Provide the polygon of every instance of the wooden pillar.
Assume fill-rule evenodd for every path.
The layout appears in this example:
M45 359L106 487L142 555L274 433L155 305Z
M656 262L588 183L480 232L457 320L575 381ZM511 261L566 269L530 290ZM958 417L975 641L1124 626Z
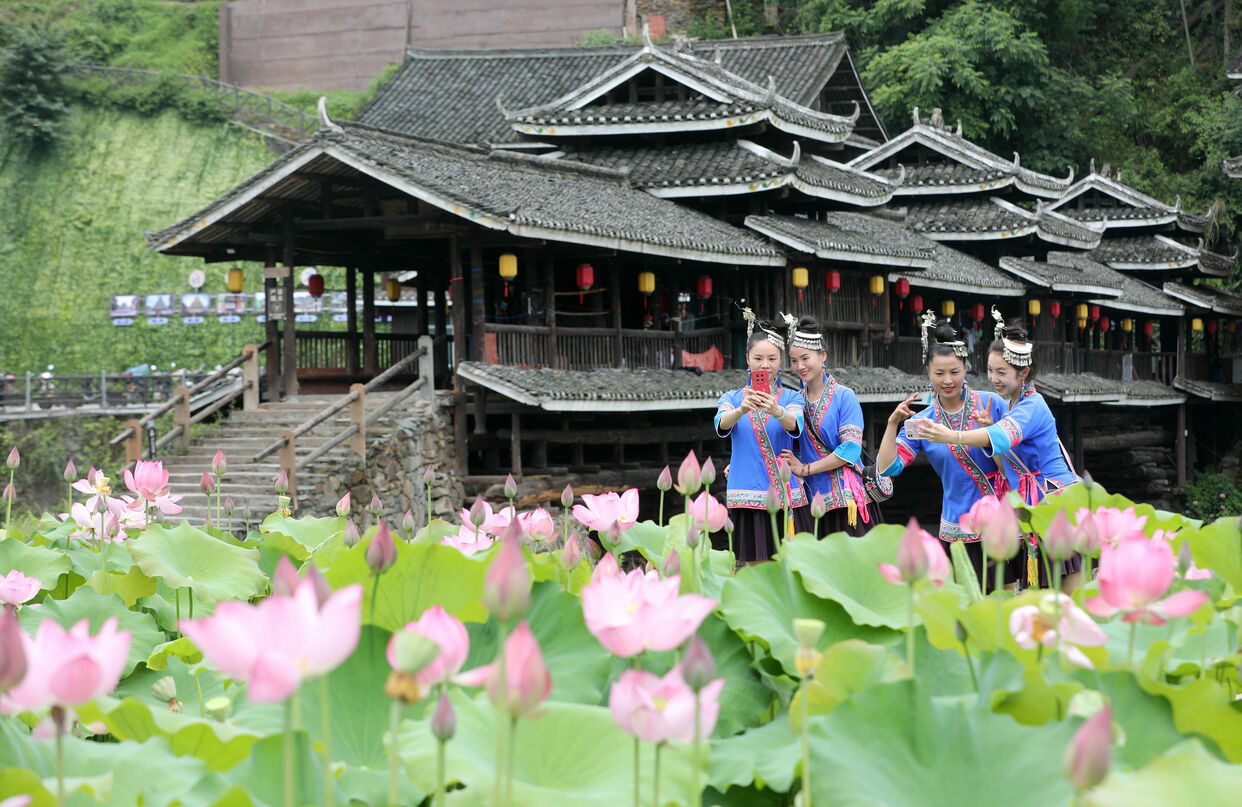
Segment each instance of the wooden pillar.
M294 308L295 279L294 274L296 261L294 249L292 213L286 209L282 215L282 262L287 269L284 281L285 298L284 302L283 345L282 375L285 394L290 397L298 395L297 376L296 322Z
M523 260L525 277L533 280L538 277L539 265L533 251L528 250L522 256ZM537 325L537 311L528 310L523 317L523 324L530 326ZM529 300L530 294L526 295L527 300L523 300L523 295L515 288L511 292L520 305L530 306ZM545 297L545 303L550 302L551 297ZM536 288L532 284L529 288Z
M347 372L352 376L357 374L360 369L357 311L357 267L349 265L346 269L347 301Z
M375 326L376 311L375 306L375 275L370 265L367 261L362 267L363 293L363 372L367 375L372 377L379 373L378 362L378 349Z
M435 360L435 374L437 379L446 381L450 378L449 370L447 330L447 304L445 283L441 281L436 287L434 293L435 302L434 311L435 346L434 350Z
M486 390L482 387L477 385L474 387L473 404L473 412L474 424L473 433L476 435L484 435L487 433L486 424Z
M471 323L473 339L471 359L478 362L485 362L486 318L486 297L484 272L481 249L476 238L469 247L470 265Z
M520 477L522 473L521 440L521 427L520 414L515 411L511 416L511 473L516 477Z
M467 298L461 259L461 251L456 236L450 238L450 298L452 306L451 314L454 332L453 344L454 348L453 365L454 372L458 364L469 359L467 339L468 334L467 317L469 302Z
M545 284L546 310L546 324L548 328L547 347L547 365L558 369L560 364L558 356L555 281L555 273L553 260L547 257L543 262Z
M275 262L275 256L270 254L264 272L265 308L265 339L267 343L266 354L266 380L268 401L281 401L279 382L280 376L280 357L278 321L274 316L276 312L273 302L274 293L277 287L277 278Z
M609 274L611 287L611 308L610 315L612 320L613 334L612 366L618 368L624 365L624 349L622 329L621 302L620 273L615 261L609 261Z
M415 329L418 334L423 335L428 334L427 295L428 289L427 276L425 271L419 273L419 281L416 288L417 302L415 325Z

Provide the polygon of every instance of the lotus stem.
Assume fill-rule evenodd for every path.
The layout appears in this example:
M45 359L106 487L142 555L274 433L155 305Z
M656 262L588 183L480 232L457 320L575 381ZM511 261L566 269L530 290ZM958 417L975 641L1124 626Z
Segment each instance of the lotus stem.
M802 804L811 807L811 779L809 733L808 727L809 715L809 697L808 684L811 676L808 671L808 675L804 676L801 686L802 691L801 710L801 724L800 728L802 765L801 774Z
M996 651L999 652L1003 644L1004 627L1004 608L1003 604L1004 594L1004 565L998 558L995 564L995 582L994 591L997 597L997 616Z
M6 508L5 535L7 538L10 534L10 527L12 503L12 498L6 497L7 501ZM16 471L10 467L10 473L9 486L11 491L15 472ZM101 517L101 527L102 525L102 515Z
M398 699L393 699L390 709L390 742L388 751L389 771L388 804L392 807L397 807L399 796L399 760L398 733L402 709L402 702Z
M655 745L654 754L653 801L653 807L660 807L659 791L660 779L660 766L661 750L664 743L659 743Z
M437 788L434 800L436 807L443 807L445 792L446 766L446 746L447 742L443 740L437 740Z
M772 542L775 549L780 542L780 533L778 532L775 512L769 510L769 514Z
M510 718L509 733L509 742L507 750L506 765L506 807L509 807L513 802L513 795L512 795L517 742L516 744L517 718Z
M1128 646L1128 652L1127 656L1128 660L1127 666L1133 667L1134 646L1136 634L1137 622L1131 622L1130 626Z
M330 695L327 675L320 677L321 710L323 725L323 744L325 803L326 807L333 807L334 803L331 744Z
M965 636L962 641L968 667L974 688L978 695L980 691L972 656L971 656Z
M634 739L634 807L640 807L640 747L641 741L636 735Z
M430 534L430 523L432 516L432 508L431 485L429 484L425 486L426 490L426 501L427 505L426 516L426 525Z
M1056 636L1054 647L1059 659L1060 654L1061 634L1061 628L1060 623L1061 611L1060 596L1062 573L1062 564L1059 560L1055 565L1053 570L1054 592L1054 623L1056 626Z
M194 612L194 602L193 591L192 587L187 589L188 601L189 619L193 620Z
M200 718L205 718L205 710L204 701L202 693L201 682L199 678L200 669L194 673L194 679L196 686L198 696L199 704Z
M293 699L289 698L285 703L284 747L283 752L283 777L284 807L295 807L295 786L293 740Z
M1083 554L1082 556L1084 567L1084 576L1082 586L1090 583L1092 579L1092 560L1091 556Z
M179 624L181 617L180 588L174 590L175 595L176 609L176 619Z
M377 601L378 589L380 582L381 574L377 573L373 584L371 600L369 612L369 624L375 625L375 613Z
M914 615L914 602L915 594L913 584L909 584L908 599L908 627L906 639L906 659L913 677L915 669Z
M664 519L664 507L665 491L661 490L659 496L658 525L661 526L665 526Z
M63 707L57 706L52 709L56 733L56 761L57 783L57 803L59 807L65 807L65 791L64 782L65 778L64 747L64 718L63 714L56 714L63 711Z
M499 653L497 664L498 697L496 771L493 804L497 807L503 807L502 795L506 792L502 789L502 781L504 777L506 748L505 743L505 720L507 712L507 690L506 651L507 627L502 620L499 625Z
M693 786L690 807L700 807L702 799L701 767L702 763L701 748L701 694L696 691L695 696L694 739L692 748L693 756Z

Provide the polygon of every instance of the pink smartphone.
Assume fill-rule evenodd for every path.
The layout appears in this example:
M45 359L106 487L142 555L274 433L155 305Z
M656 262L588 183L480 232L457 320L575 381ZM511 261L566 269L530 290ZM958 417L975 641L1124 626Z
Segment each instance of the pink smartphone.
M771 380L769 371L765 370L751 370L751 387L754 389L769 392L771 388Z

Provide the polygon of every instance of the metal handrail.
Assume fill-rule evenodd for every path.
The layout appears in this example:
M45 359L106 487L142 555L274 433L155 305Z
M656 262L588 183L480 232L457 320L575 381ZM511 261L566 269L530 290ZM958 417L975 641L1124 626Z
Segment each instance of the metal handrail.
M308 432L316 426L332 417L358 398L358 392L350 391L292 430L292 435L295 439ZM390 380L409 364L425 355L426 349L421 347L391 366L368 382L363 388L364 394ZM274 441L252 457L252 462L258 462L276 452L288 443L288 438L283 436Z

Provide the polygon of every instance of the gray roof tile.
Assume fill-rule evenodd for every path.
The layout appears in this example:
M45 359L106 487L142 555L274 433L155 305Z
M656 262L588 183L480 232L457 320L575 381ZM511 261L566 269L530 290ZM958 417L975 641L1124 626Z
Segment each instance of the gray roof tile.
M1202 285L1194 285L1167 280L1163 285L1164 292L1175 298L1201 309L1234 316L1242 316L1242 295L1217 287Z
M770 235L795 248L827 257L872 263L885 262L911 266L929 266L936 256L936 244L902 227L900 223L859 213L839 212L823 212L820 219L810 219L787 215L747 216L747 226Z
M1117 268L1136 269L1163 269L1193 266L1198 262L1196 247L1185 246L1180 248L1169 240L1150 235L1139 236L1111 237L1102 239L1099 246L1085 254L1093 259Z
M1118 291L1119 295L1092 299L1091 301L1107 307L1129 311L1159 315L1181 315L1184 311L1184 306L1158 289L1140 280L1113 269L1089 258L1080 253L1060 252L1048 252L1047 262L1075 269Z
M550 410L611 411L678 406L686 408L714 408L720 395L746 384L746 375L741 369L698 373L692 371L641 368L633 369L561 370L546 367L532 368L466 361L459 364L458 371L464 378L520 402Z

